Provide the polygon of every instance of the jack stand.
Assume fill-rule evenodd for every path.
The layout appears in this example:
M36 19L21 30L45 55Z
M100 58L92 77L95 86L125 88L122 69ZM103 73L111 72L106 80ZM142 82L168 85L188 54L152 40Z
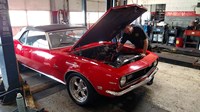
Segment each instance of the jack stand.
M21 98L25 101L23 102L19 103L18 101L20 100L17 101L18 103L17 102L18 106L17 104L18 108L22 105L22 104L26 106L22 106L26 109L23 109L27 111L25 112L48 112L44 110L46 109L42 109L38 110L34 101L32 94L30 90L30 88L26 81L24 81L23 85L22 83L23 92L23 96L25 96ZM13 111L16 112L18 112L18 110ZM24 103L25 102L25 105Z
M17 110L13 111L16 112L48 112L43 109L39 110L36 109L36 107L31 107L30 109L30 104L29 106L27 102L27 97L26 95L25 100L24 102L24 97L20 94L22 93L18 93L16 98L17 106ZM28 98L31 98L29 97L33 98L31 96L31 94L29 93L25 93L28 95L30 95ZM29 92L27 90L24 92ZM26 89L30 89L28 88L26 87ZM33 103L34 104L34 102L30 102ZM34 99L32 99L30 99L32 100ZM26 105L25 103L26 101ZM32 105L34 106L36 105Z
M21 93L18 93L16 98L17 106L18 109L16 110L19 112L45 112L44 109L39 110L33 109L28 108L25 103L24 100L23 95L22 97Z
M22 88L23 86L23 92L25 99L26 106L32 109L36 109L36 107L32 94L30 90L30 88L26 81L24 82Z

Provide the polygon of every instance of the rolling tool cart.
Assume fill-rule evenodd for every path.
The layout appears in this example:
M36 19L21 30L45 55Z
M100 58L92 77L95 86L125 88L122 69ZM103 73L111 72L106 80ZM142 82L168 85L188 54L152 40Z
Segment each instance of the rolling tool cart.
M184 35L184 45L185 49L187 47L198 49L200 50L200 46L199 48L200 44L200 31L196 30L185 30Z
M170 29L168 33L168 38L166 43L168 44L166 45L175 45L176 38L177 34L177 30L175 29Z
M157 27L153 29L152 39L152 43L163 43L164 37L164 28L162 27Z

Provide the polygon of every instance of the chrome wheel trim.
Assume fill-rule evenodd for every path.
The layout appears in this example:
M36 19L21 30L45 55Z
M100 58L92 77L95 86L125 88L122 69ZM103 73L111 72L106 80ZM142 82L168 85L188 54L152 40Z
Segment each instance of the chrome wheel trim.
M82 103L86 101L88 97L88 90L87 86L83 80L83 79L77 76L74 76L70 79L69 84L69 91L74 99L78 102Z

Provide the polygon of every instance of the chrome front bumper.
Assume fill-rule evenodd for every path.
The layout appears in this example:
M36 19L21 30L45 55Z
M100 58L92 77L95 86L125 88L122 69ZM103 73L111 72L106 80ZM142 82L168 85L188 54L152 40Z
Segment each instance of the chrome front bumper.
M147 78L144 80L134 85L133 85L122 91L118 92L107 90L106 89L106 93L110 94L114 96L120 96L129 92L133 90L133 89L137 89L136 88L148 83L154 76L154 75L158 70L157 66L156 68L151 69L144 77L146 77L147 77ZM150 74L150 76L148 75ZM149 76L148 78L147 76Z

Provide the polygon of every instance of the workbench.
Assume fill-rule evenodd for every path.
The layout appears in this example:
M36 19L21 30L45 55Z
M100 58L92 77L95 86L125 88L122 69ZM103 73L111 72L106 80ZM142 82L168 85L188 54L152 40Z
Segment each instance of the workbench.
M191 47L191 46L195 48L200 50L200 31L198 30L185 30L184 35L184 48L189 47L187 46ZM191 40L190 42L188 38L192 39Z

